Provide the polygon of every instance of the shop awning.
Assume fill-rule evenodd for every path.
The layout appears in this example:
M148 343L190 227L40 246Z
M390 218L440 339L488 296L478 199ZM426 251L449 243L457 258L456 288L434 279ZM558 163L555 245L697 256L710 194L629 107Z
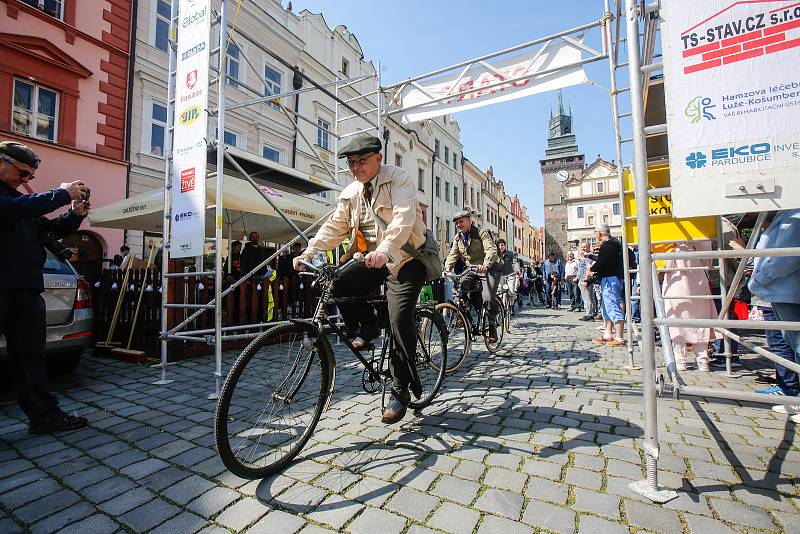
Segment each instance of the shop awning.
M237 177L225 175L223 179L223 235L227 238L231 233L235 240L252 231L259 232L262 240L280 242L293 238L296 234L290 226L253 187L250 183ZM161 233L163 228L164 194L162 190L154 190L93 209L88 218L93 227L138 230ZM279 209L303 230L330 211L332 206L295 193L291 193L261 184L260 189L267 194ZM216 178L209 178L206 182L206 204L209 208L206 217L206 236L214 236L214 209L216 186Z
M226 146L225 150L253 179L274 184L280 188L287 188L291 190L306 193L314 193L328 191L341 191L343 187L331 181L330 176L315 176L231 146ZM210 150L208 154L208 173L216 172L216 150ZM224 167L224 175L243 178L237 170L233 167L229 161L225 160Z

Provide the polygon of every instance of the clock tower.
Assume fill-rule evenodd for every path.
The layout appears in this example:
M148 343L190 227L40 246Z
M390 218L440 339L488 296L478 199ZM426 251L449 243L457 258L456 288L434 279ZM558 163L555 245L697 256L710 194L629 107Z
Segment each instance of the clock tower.
M561 91L558 90L558 112L556 116L550 113L548 142L545 156L540 162L541 172L543 177L545 245L545 254L552 252L564 262L569 246L567 242L567 183L574 178L580 178L584 168L584 155L579 153L572 127L572 111L570 105L569 114L564 112Z

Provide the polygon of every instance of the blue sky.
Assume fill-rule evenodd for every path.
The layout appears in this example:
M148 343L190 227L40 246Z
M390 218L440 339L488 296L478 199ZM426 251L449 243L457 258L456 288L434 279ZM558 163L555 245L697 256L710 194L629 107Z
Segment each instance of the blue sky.
M322 13L330 26L345 25L358 39L368 60L381 61L383 82L390 83L558 32L598 19L602 16L603 4L600 0L583 0L554 2L550 0L506 0L495 2L472 0L453 1L447 0L407 0L400 4L358 0L293 0L293 12L298 13L304 9ZM542 179L538 164L546 148L547 126L551 105L555 106L556 93L546 93L460 113L455 115L460 124L465 155L482 170L492 165L496 176L504 181L507 192L516 193L527 207L532 224L542 225ZM608 93L593 85L586 84L564 89L564 103L571 99L578 145L590 163L599 155L608 160L616 158ZM602 87L609 87L608 63L602 61L585 66L588 77ZM600 30L595 28L586 34L586 43L600 49Z

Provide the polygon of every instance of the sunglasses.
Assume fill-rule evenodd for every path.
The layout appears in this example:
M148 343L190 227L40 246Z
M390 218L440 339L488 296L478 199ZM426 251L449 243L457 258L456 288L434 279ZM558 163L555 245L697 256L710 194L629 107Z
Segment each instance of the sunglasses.
M35 176L35 171L30 171L22 169L17 166L12 159L5 157L4 156L3 160L10 165L16 169L19 174L20 178L29 178L27 177L34 178Z
M351 160L348 159L347 162L349 168L361 167L365 165L366 161L377 153L373 153L363 157Z

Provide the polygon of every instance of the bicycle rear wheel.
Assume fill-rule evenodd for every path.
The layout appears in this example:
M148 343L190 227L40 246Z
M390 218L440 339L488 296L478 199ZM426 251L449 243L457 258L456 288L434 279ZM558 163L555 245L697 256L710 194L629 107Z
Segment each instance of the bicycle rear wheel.
M448 335L447 342L447 364L446 373L451 373L456 371L464 361L471 348L471 337L470 326L466 318L460 309L449 301L435 305L435 309L442 317Z
M506 315L503 303L498 300L497 311L494 320L497 332L497 340L493 343L489 341L489 325L490 321L488 305L484 305L483 312L484 316L483 325L483 334L485 345L488 351L495 354L498 351L503 340L506 327Z
M419 377L422 388L422 393L418 400L412 397L409 406L413 409L418 409L428 406L433 400L441 387L447 363L447 331L440 314L434 310L423 308L416 311L415 317L418 328L417 348L413 364Z
M215 436L217 449L224 464L234 475L249 479L263 478L284 469L306 444L320 418L331 391L333 359L328 343L312 325L291 323L271 328L250 343L235 362L223 385L215 414Z

